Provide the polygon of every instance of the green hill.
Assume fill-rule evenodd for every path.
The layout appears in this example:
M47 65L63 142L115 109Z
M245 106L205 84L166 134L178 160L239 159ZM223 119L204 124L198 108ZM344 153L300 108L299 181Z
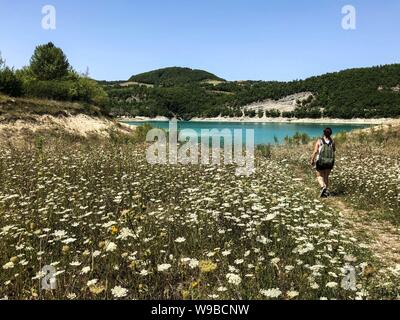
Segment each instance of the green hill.
M129 81L142 83L163 86L168 86L181 85L191 83L196 83L209 80L224 81L224 80L211 73L201 70L191 69L189 68L173 67L168 68L160 69L136 75L131 77Z
M194 117L214 117L220 115L231 117L236 116L241 116L245 106L251 103L269 99L277 100L296 93L309 92L313 93L313 98L303 101L299 101L294 111L286 112L281 112L274 110L268 115L274 117L280 116L302 118L310 117L315 118L323 117L338 118L363 118L400 117L400 64L394 64L367 68L350 69L342 71L289 82L267 82L263 81L219 82L220 78L207 72L182 68L168 68L145 73L131 78L132 84L127 86L116 85L108 85L106 89L110 98L110 112L115 115L142 116L176 116L186 119ZM244 110L249 117L262 116L254 111L248 111ZM152 83L155 87L146 87L137 85L137 83Z

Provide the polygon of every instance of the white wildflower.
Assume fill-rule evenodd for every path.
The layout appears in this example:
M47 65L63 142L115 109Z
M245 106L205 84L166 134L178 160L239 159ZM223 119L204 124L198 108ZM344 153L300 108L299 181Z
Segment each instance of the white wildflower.
M228 281L228 283L232 284L237 286L240 285L240 284L242 280L240 276L236 274L230 273L229 272L226 276L226 277Z
M278 288L274 288L272 289L264 290L260 290L260 294L268 298L278 298L282 293L280 289Z
M326 284L326 287L329 288L336 288L338 285L338 283L334 282L330 282Z
M93 279L88 281L87 282L87 286L90 287L96 285L98 283L98 279Z
M127 296L128 292L128 290L120 286L115 286L111 291L113 296L116 298L122 298Z
M170 264L160 264L162 265L158 265L157 268L158 272L163 272L168 270L172 267L171 266Z
M10 261L3 265L3 269L5 269L5 270L14 268L14 263Z
M295 291L289 291L287 292L286 293L287 297L290 299L292 299L298 296L299 294L299 292Z
M89 273L91 269L90 266L87 266L83 268L82 267L81 274L85 274Z
M177 243L182 243L186 241L187 240L183 237L179 237L174 241Z
M107 252L113 252L117 249L117 245L113 242L110 241L106 243L105 250Z
M193 269L199 266L199 261L196 259L191 259L189 262L189 266L192 270Z

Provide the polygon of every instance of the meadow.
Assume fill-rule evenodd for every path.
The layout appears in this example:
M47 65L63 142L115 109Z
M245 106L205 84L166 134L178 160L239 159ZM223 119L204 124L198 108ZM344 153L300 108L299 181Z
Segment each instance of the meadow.
M386 264L373 254L368 236L352 231L348 220L335 204L335 196L353 210L369 210L372 217L399 227L399 131L389 129L390 134L384 131L374 134L344 135L337 137L339 152L338 166L333 175L333 199L320 199L312 171L308 167L310 145L297 145L291 148L275 146L256 155L256 174L249 177L236 177L234 166L175 165L151 165L147 163L143 144L123 139L113 139L96 143L50 139L23 146L1 145L0 151L0 296L4 299L394 299L399 299L400 264ZM42 290L42 280L46 275L44 265L55 269L54 290ZM348 269L354 270L355 282L350 284L345 281Z

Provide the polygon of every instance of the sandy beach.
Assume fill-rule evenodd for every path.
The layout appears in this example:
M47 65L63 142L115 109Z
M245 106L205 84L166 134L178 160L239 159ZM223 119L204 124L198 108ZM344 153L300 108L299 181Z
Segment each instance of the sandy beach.
M225 117L218 117L214 118L194 118L189 121L196 122L236 122L259 123L304 123L327 124L356 124L379 125L395 123L399 123L400 119L383 118L377 119L346 119L324 118L315 119L307 118L302 119L288 118L265 118L267 117L260 118L238 117L233 117L229 118ZM142 117L131 118L127 117L119 118L118 121L123 122L131 122L164 121L169 121L168 118L159 116L154 118Z

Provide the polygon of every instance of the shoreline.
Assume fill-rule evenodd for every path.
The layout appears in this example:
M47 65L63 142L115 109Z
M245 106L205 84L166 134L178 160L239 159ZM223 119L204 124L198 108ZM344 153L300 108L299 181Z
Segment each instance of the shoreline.
M353 119L322 118L315 119L307 118L302 119L288 118L259 118L239 117L233 118L218 117L214 118L194 118L188 121L193 122L205 122L248 123L299 123L322 124L341 124L380 125L384 125L394 123L400 123L400 119L392 118L366 119L359 118ZM155 122L157 121L162 122L169 121L169 119L165 117L158 117L154 118L142 117L131 118L125 117L127 118L117 118L116 120L123 123L130 122L147 122L151 121Z

